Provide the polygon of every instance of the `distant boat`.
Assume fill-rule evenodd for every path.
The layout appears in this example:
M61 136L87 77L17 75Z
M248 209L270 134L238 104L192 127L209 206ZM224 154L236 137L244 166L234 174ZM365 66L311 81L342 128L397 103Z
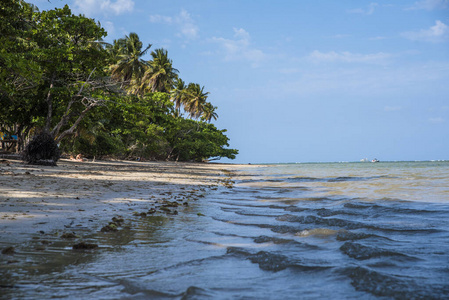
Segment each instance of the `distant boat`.
M361 158L360 162L366 162L370 161L366 158L362 159Z
M375 158L370 162L377 163L375 162L379 162L379 160Z

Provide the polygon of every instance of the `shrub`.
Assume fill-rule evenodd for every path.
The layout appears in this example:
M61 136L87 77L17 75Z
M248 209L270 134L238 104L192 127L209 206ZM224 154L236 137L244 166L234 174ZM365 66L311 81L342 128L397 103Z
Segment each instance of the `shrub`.
M49 133L43 132L38 134L26 145L25 149L22 154L22 160L29 164L46 165L50 165L55 166L60 157L60 151L53 137Z

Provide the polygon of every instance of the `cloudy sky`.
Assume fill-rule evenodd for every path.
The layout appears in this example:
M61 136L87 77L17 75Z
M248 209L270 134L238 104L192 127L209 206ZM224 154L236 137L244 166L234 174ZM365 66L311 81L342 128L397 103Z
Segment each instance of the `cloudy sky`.
M165 48L184 81L199 83L210 93L209 100L218 107L219 119L214 123L221 129L227 128L232 148L237 148L241 152L235 162L247 163L270 162L354 161L364 158L384 160L422 160L449 159L449 0L388 1L332 0L229 0L225 1L211 0L49 0L31 0L42 10L69 5L75 13L82 13L99 21L108 32L107 41L123 37L131 32L137 32L144 44L153 44L152 49Z

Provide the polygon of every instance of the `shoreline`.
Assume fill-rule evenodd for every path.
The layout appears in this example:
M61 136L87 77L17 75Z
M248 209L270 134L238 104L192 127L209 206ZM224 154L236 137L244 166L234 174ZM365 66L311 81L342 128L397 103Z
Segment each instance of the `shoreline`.
M0 162L0 179L2 183L0 187L0 244L3 250L7 245L18 245L38 234L57 235L79 231L98 232L114 218L127 220L151 213L174 215L184 206L188 206L212 189L217 189L221 186L229 187L233 170L244 167L244 165L237 165L213 163L155 162L113 161L80 162L61 158L56 167L27 165L18 160L5 159Z

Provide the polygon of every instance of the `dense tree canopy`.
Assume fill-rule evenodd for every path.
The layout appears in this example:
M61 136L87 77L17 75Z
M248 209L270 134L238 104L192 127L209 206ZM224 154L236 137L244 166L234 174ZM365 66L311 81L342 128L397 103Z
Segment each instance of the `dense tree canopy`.
M25 143L31 139L35 133L43 132L54 139L66 154L82 153L87 156L114 156L124 158L161 159L196 161L223 157L234 158L238 150L224 148L230 146L224 130L219 130L210 122L217 119L216 107L207 101L209 94L204 87L196 83L186 84L180 77L165 49L160 48L151 52L149 61L144 59L152 44L145 46L136 32L108 44L101 41L107 34L97 21L81 15L74 15L66 4L63 8L40 12L36 7L20 0L4 0L0 5L0 134L16 135L18 139L18 151L24 149Z

